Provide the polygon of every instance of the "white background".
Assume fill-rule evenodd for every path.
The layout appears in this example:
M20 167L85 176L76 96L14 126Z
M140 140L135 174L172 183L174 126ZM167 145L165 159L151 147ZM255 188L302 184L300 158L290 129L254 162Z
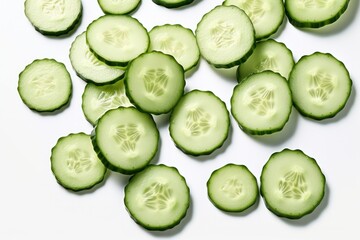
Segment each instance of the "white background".
M271 136L253 137L242 132L233 119L229 138L223 147L210 156L195 158L184 154L174 146L168 133L167 116L156 118L161 135L161 149L153 162L176 166L185 177L191 190L192 203L186 218L176 228L163 232L150 232L137 225L129 216L123 204L123 189L129 177L114 172L95 190L83 193L72 193L58 185L50 170L50 151L59 137L78 132L90 133L92 128L83 115L81 108L81 95L86 84L75 75L68 58L69 47L76 36L85 30L88 24L102 14L96 0L83 1L83 17L79 28L70 36L59 38L46 37L35 31L25 16L23 10L23 1L1 1L0 6L0 83L1 148L0 163L0 239L128 239L259 239L265 237L269 239L360 239L359 225L360 207L360 170L359 138L360 108L357 96L360 77L360 28L359 1L352 0L347 11L338 22L324 29L313 31L297 30L286 19L279 32L273 37L287 45L293 52L295 60L316 51L329 52L345 63L353 79L353 91L345 109L335 118L319 122L302 117L295 109L284 130ZM206 181L213 170L230 162L246 165L259 180L262 167L272 153L284 148L300 149L317 160L327 178L326 196L320 206L310 215L296 221L279 218L267 210L262 199L253 207L242 214L230 214L219 211L207 200ZM38 58L53 58L65 64L72 76L74 88L70 106L55 114L39 114L30 110L22 103L17 91L18 75L27 64ZM194 30L202 15L223 1L221 0L202 0L188 8L170 10L156 5L149 0L143 0L141 7L133 15L141 21L149 31L153 26L168 23L179 23ZM187 79L187 90L194 89L210 90L224 100L230 110L229 100L236 81L232 72L213 69L202 59L199 69Z

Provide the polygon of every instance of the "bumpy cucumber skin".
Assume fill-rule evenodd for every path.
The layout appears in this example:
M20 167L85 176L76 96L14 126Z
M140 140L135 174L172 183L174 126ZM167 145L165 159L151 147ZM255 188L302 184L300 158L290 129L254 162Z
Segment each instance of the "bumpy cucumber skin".
M283 151L273 153L270 157L269 159L263 167L262 172L260 178L260 194L264 200L265 204L265 205L271 212L280 217L291 219L299 219L307 215L312 213L322 201L325 195L326 185L326 178L322 171L318 165L315 159L305 154L302 150L298 149L294 149L294 150L286 148L282 150ZM317 203L314 204L313 208L309 210L297 215L289 214L283 212L278 209L274 208L266 202L266 195L263 188L262 182L264 182L263 174L262 174L267 167L271 159L278 154L280 154L286 151L290 151L299 153L299 154L307 156L308 159L314 163L314 167L316 165L321 173L324 184L323 185L322 195L319 199Z
M35 30L44 35L57 37L60 36L69 34L79 25L82 18L83 11L83 7L81 3L81 5L80 12L72 24L65 29L60 31L50 31L44 30L35 25L29 20L35 29ZM25 14L27 17L26 13L25 11ZM23 4L26 4L26 0L25 3Z
M89 47L90 50L98 59L99 60L105 63L110 66L127 67L130 62L135 59L133 59L125 62L121 62L113 61L108 60L97 53L90 47L90 44ZM150 40L147 29L144 26L138 19L131 17L132 18L139 23L139 27L140 26L146 31L147 35L147 47L144 53L146 53L148 50L150 46ZM93 20L93 22L92 23L104 17L105 17L109 15L105 15L103 16L102 16L97 19ZM89 27L90 27L91 23L90 23L86 31L88 31Z
M100 3L100 0L97 0L99 5L101 9L104 13L104 14L115 15L120 15L129 14L134 12L139 8L141 4L141 0L139 0L138 4L132 9L128 11L120 12L122 13L117 13L112 11L108 11L103 7L102 6Z
M170 3L165 0L152 0L155 4L168 8L176 8L191 4L191 3L195 1L193 0L178 0L178 2L176 3Z
M48 112L54 112L61 109L67 105L70 102L72 94L72 88L73 90L72 82L70 85L69 94L66 100L61 103L56 107L51 109L40 109L35 106L30 105L21 95L20 93L21 91L19 88L19 86L17 89L19 93L20 97L25 105L30 109L34 111L43 113ZM44 60L49 61L53 61L58 63L62 65L66 70L66 66L62 63L55 60L55 59L46 58L44 59L37 59L33 61L33 62L26 66L24 70L19 74L19 80L20 80L22 73L35 62ZM71 81L71 77L69 73L69 71L68 74Z
M166 165L162 164L154 165L155 164L151 164L146 167L146 168L134 175L131 176L127 185L125 186L124 191L125 195L124 200L125 206L130 216L137 224L146 229L152 231L163 231L168 230L175 227L176 226L184 219L190 206L191 200L190 193L190 189L187 184L185 177L181 175L176 167L170 167ZM173 222L168 225L162 227L158 226L151 226L143 222L139 219L135 218L135 216L133 216L129 210L128 205L128 201L126 197L126 192L128 191L129 187L128 187L130 182L137 176L137 174L141 174L146 171L155 167L163 167L170 168L176 171L182 179L186 186L188 197L189 195L189 202L188 200L186 207L185 205L185 210L183 214L177 219L178 220Z
M184 147L179 144L176 140L172 133L171 128L171 122L173 121L174 115L174 111L172 111L169 122L170 122L169 128L169 132L171 137L174 142L176 147L186 154L197 157L200 156L205 155L209 155L218 149L222 147L228 137L229 133L230 125L230 115L228 112L228 128L224 138L219 144L210 149L205 151L195 152ZM225 109L227 109L225 103L212 92L210 91L206 91L196 90L196 89L189 92L184 95L183 96L175 107L176 108L183 98L188 94L192 92L205 92L211 95L213 95L221 101Z
M347 71L347 76L350 81L349 80L350 88L347 97L341 105L339 105L337 110L329 113L330 114L324 115L316 115L308 112L302 108L294 100L293 103L294 107L297 109L302 116L307 117L311 119L319 121L335 117L340 111L344 109L350 97L352 91L352 87L353 83L350 76L350 73ZM332 54L328 53L314 52L313 54L304 56L299 59L298 62L305 59L317 54L324 54L332 58L335 58L342 67L347 70L345 64L341 61L334 57ZM291 86L291 74L290 72L289 81L289 86Z
M107 168L113 171L128 175L134 174L141 171L142 170L147 167L158 151L159 145L160 135L158 129L155 124L156 129L156 133L158 141L157 140L157 145L154 151L144 163L143 165L137 168L132 169L128 169L122 168L118 166L113 165L112 163L108 161L106 157L101 151L97 143L96 135L97 127L98 123L100 122L102 117L106 115L106 113L97 121L97 122L92 132L91 133L91 138L94 149L98 157L105 166ZM109 110L106 112L114 111L115 111L120 108L126 108L130 108L135 110L137 108L131 107L120 107L116 109L113 109ZM149 118L150 116L152 120L153 118L149 113Z
M207 182L207 188L209 191L209 186L211 182L211 177L216 174L224 168L229 166L233 166L241 168L250 173L253 179L256 184L256 188L257 188L256 194L252 200L252 201L248 203L248 205L241 207L243 208L233 209L229 209L219 204L212 200L212 195L208 190L208 195L209 199L214 206L219 209L226 212L242 212L254 205L259 198L259 194L257 180L256 178L245 165L238 165L231 163L229 163L224 166L220 168L213 171L210 176Z
M292 110L292 105L290 105L290 108L288 116L285 120L284 118L284 123L283 125L278 127L279 128L263 129L264 130L248 128L237 121L235 117L234 117L239 126L244 132L249 134L252 135L267 135L279 132L283 129L288 121L289 121ZM255 74L259 74L257 73L253 73L244 79L234 87L234 92L236 89L242 82L247 81L248 78ZM230 100L231 104L232 106L233 104L234 98L234 94L233 94ZM233 116L236 116L235 115L233 107L231 107L231 112ZM268 73L273 73L275 72L268 70L266 70L261 73L263 73L270 72ZM282 77L286 82L286 79L279 74L278 73L274 73ZM290 96L291 95L291 91L289 87Z
M103 177L98 179L98 181L93 183L93 184L83 187L76 188L71 186L64 183L59 179L57 177L54 170L52 164L51 166L51 170L53 174L56 179L57 183L66 189L74 192L78 192L87 190L91 189L102 182L105 178L107 170L104 167L104 172ZM58 142L62 141L62 139L73 136L74 135L84 135L88 136L88 134L81 132L79 133L72 133L66 136L60 137L58 140ZM55 144L55 145L51 150L51 156L56 146L58 144ZM50 158L51 163L53 160L52 155Z
M88 83L93 83L93 84L101 86L102 85L112 84L118 81L123 79L125 75L125 70L124 73L122 75L117 78L114 79L106 82L99 82L92 80L94 79L87 78L81 74L73 67L74 71L75 71L76 75L84 81ZM74 40L71 45L69 53L69 57L71 64L72 62L72 58L70 56L71 49L73 48L73 44L74 45L76 40ZM76 38L80 36L81 34L76 37ZM92 53L94 52L92 51L91 51Z
M286 16L288 17L290 23L294 26L300 28L320 28L333 23L336 22L347 9L349 4L350 0L347 0L342 7L339 12L328 19L321 21L316 22L310 21L302 21L301 19L297 19L289 12L289 8L288 6L292 0L285 0L284 4Z
M255 50L256 43L255 30L253 27L253 43L250 49L248 49L248 52L241 57L241 58L231 62L218 64L219 63L214 63L205 58L206 61L211 65L216 68L220 68L227 69L237 66L244 62L252 55L254 48ZM240 8L233 6L218 5L220 6L217 6L213 9L204 15L203 16L197 25L197 27L195 31L195 36L196 36L199 26L203 19L205 19L209 13L210 14L214 9L224 6L222 7L234 7L238 9ZM198 39L197 41L198 45L199 45ZM242 9L239 10L243 11L246 14ZM252 24L251 20L250 21Z

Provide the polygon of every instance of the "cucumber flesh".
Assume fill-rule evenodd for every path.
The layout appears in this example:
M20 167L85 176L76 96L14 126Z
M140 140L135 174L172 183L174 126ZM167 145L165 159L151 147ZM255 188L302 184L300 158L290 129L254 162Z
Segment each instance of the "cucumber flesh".
M207 182L207 186L208 194L210 200L218 209L229 212L241 212L245 210L254 205L258 198L259 194L257 180L253 174L249 170L245 165L228 164L214 171L213 171Z
M98 158L93 148L90 136L84 133L78 133L72 134L60 138L52 149L51 154L51 169L59 184L65 188L74 191L79 191L89 189L103 181L106 172L106 168Z
M208 91L193 90L185 94L171 113L169 128L170 134L176 146L185 153L196 156L201 155L206 155L211 153L222 146L228 136L230 123L229 113L224 102L214 94Z
M231 112L241 129L250 134L257 135L271 134L282 130L289 118L292 110L292 101L291 92L286 79L277 73L268 70L262 72L253 74L243 80L234 88L231 100Z
M68 33L76 27L81 18L82 14L82 5L81 0L26 0L24 5L25 11L25 15L35 28L39 32L45 35L52 35L56 36L63 35Z
M185 217L190 204L190 191L185 179L176 168L160 164L162 165L151 165L140 172L131 177L128 183L125 187L125 195L124 200L126 208L136 223L149 230L156 230L161 231L169 229L179 224L181 220Z
M95 150L103 164L111 170L125 174L133 174L145 168L154 157L157 152L159 144L159 132L151 115L140 111L133 107L120 107L115 109L109 110L99 119L92 133L92 141Z
M283 151L272 154L268 161L264 166L261 175L260 182L260 191L268 209L278 216L293 219L298 219L314 211L316 207L320 204L324 196L325 192L326 179L315 159L308 156L300 150L296 150L284 149Z
M303 115L316 120L321 120L334 117L344 108L350 96L352 89L352 82L349 73L344 64L329 53L316 52L312 54L304 56L296 63L289 77L289 85L292 92L292 96L294 105L302 115Z
M72 83L70 75L64 64L53 59L37 59L25 67L25 69L19 74L18 88L18 92L22 100L26 106L35 111L42 112L52 112L61 108L67 104L70 100L72 92Z
M255 30L255 35L257 40L264 39L268 37L277 32L281 25L284 19L285 13L283 2L282 0L225 0L222 4L228 6L233 5L245 11L251 20L254 26Z
M217 68L230 68L239 64L244 61L250 56L255 45L255 33L253 25L251 21L244 11L234 6L225 6L221 5L216 7L209 12L205 14L198 24L195 32L198 45L202 56L212 65Z
M290 23L297 27L304 28L319 28L333 23L337 21L346 10L350 1L351 0L322 1L324 0L285 0L285 11Z
M131 13L133 11L140 5L141 1L142 0L98 0L98 3L102 10L105 14L121 14L119 15Z

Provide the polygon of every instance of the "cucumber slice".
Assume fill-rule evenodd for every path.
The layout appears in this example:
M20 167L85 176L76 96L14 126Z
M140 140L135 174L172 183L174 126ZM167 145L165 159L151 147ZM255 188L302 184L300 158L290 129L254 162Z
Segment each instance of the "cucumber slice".
M295 63L293 55L290 49L288 49L286 45L273 39L268 39L256 43L256 46L252 54L244 63L240 64L237 70L237 78L238 82L245 78L254 73L258 73L266 70L270 70L278 73L284 77L284 78L288 79L291 71Z
M185 179L175 167L170 167L162 164L160 165L151 165L140 172L131 177L128 183L125 187L125 195L124 199L125 205L129 213L136 223L149 230L166 230L172 228L180 223L183 218L185 217L190 204L190 191Z
M184 93L185 81L184 71L182 67L172 56L159 52L151 52L143 54L131 62L128 67L126 72L125 81L126 92L130 100L137 108L142 110L142 111L154 114L162 114L171 111L183 94Z
M281 25L284 19L285 14L284 5L282 0L225 0L222 5L228 6L233 5L245 11L251 20L254 26L256 39L258 40L266 38L277 32Z
M207 182L207 186L208 196L210 200L218 209L228 212L241 212L245 210L254 205L257 200L259 196L259 192L258 187L257 180L253 174L249 170L245 165L228 164L214 171L213 171L210 177Z
M176 146L184 152L184 153L196 156L209 154L222 146L228 136L230 124L229 113L224 102L211 92L207 91L193 90L184 95L176 106L171 114L169 128L170 134Z
M79 22L81 18L82 14L82 5L81 0L26 0L24 4L25 14L28 19L37 31L45 35L52 35L57 36L66 34L73 30Z
M292 103L291 92L286 79L279 74L271 71L265 71L251 75L242 81L234 88L231 100L231 113L239 125L240 128L249 134L258 135L270 134L282 130L289 118L292 108Z
M27 107L35 111L42 112L51 112L59 109L66 105L70 100L72 92L72 83L70 75L64 64L52 59L37 59L25 67L25 68L19 75L18 87L17 90L22 100Z
M158 5L168 8L176 8L184 6L192 3L195 0L154 0L152 1Z
M234 6L221 6L216 7L209 12L205 14L198 24L195 32L198 45L202 56L212 65L217 68L230 68L239 64L247 59L251 54L255 45L255 34L253 25L251 21L244 11Z
M126 95L125 90L124 81L121 80L112 84L104 85L101 86L90 83L87 84L84 90L82 97L82 109L85 116L88 121L93 125L95 125L98 119L106 112L111 109L117 108L121 106L124 107L128 107L132 106L132 105Z
M172 55L183 68L186 72L191 69L197 65L200 59L200 52L196 42L195 34L189 29L182 26L178 24L170 25L172 24L164 24L166 25L158 26L154 27L149 33L150 39L150 50L160 51L167 54Z
M283 151L272 154L268 161L264 166L261 174L260 183L260 191L267 207L270 211L279 216L292 219L298 219L314 211L323 199L325 192L326 179L315 159L308 156L300 150L296 150L284 149Z
M125 71L117 67L109 66L103 62L97 59L97 58L90 50L86 42L86 33L84 32L76 37L71 46L69 55L72 66L76 72L79 77L85 81L100 85L104 84L108 84L116 81L120 79L124 76Z
M127 15L104 15L95 20L87 26L86 35L87 42L91 50L99 59L109 65L118 66L126 66L129 62L148 50L149 44L150 42L147 30L144 27L137 19Z
M157 152L159 144L159 132L151 115L139 111L135 108L131 107L120 107L118 108L107 111L98 121L92 133L92 141L94 148L100 159L106 167L114 171L126 174L132 174L141 170L146 167L153 158Z
M103 181L106 172L106 168L99 159L94 151L90 136L84 133L73 133L66 136L59 138L56 144L51 151L51 169L58 183L65 188L74 191L79 191L89 189Z
M344 64L329 53L324 53L316 52L310 55L304 56L295 64L289 78L289 85L292 91L292 96L294 105L302 115L306 116L313 119L320 120L333 117L344 108L350 96L352 88L352 82L349 73Z
M290 23L297 27L304 28L319 28L333 23L339 19L341 15L345 12L348 7L350 0L325 1L321 0L285 0L285 11Z
M140 5L141 1L142 0L98 0L98 3L102 10L105 14L121 14L119 15L131 13L133 11Z

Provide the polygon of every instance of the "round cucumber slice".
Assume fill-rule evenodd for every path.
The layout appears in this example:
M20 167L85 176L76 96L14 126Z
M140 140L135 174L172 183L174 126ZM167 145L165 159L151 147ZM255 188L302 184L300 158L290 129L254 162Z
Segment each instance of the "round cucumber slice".
M184 6L192 3L195 0L152 0L155 4L168 8L176 8Z
M260 191L268 209L278 216L293 219L298 219L314 211L323 199L325 192L326 179L315 159L308 156L300 150L296 150L284 149L284 151L273 153L263 168L260 179Z
M209 154L222 146L228 136L230 123L229 113L224 102L214 94L209 91L192 90L184 95L171 113L169 128L170 134L176 146L185 153L196 156Z
M259 194L257 180L253 174L249 170L246 166L233 164L230 163L220 168L213 171L210 177L207 182L207 186L208 196L210 200L218 209L229 212L241 212L245 210L254 205L258 198Z
M166 230L172 228L180 223L183 218L185 217L190 204L190 191L185 179L176 168L160 164L162 165L150 165L142 171L131 177L128 183L125 187L125 195L124 200L126 208L136 223L149 230Z
M60 138L52 149L51 154L51 169L58 183L67 189L74 191L79 191L89 189L103 181L106 172L106 168L97 156L92 145L90 136L84 133L78 133L72 134Z
M121 14L119 15L131 13L133 11L141 4L141 0L98 0L98 3L102 10L105 14Z

